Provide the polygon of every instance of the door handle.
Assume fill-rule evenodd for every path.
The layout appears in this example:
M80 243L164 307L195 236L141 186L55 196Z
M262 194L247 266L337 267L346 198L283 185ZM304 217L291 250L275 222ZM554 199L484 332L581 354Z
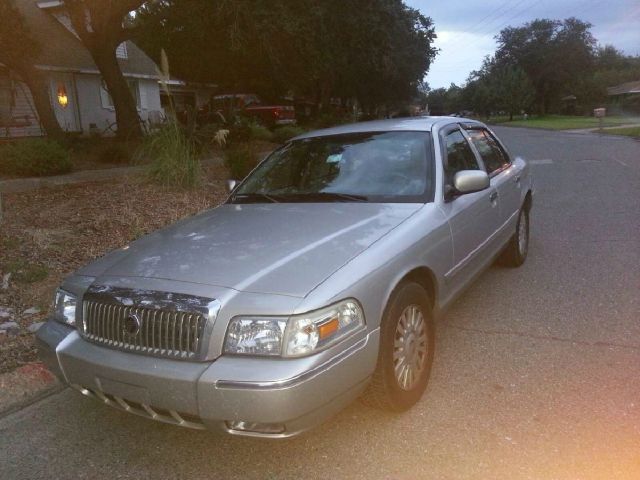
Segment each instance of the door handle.
M492 202L493 202L497 199L498 195L497 191L493 191L489 196L489 200Z

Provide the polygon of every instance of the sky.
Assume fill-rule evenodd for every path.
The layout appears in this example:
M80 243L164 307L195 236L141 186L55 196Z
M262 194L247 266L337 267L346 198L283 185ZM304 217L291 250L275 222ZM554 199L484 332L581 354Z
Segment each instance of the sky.
M591 32L601 45L611 44L628 54L640 56L640 0L405 0L405 3L433 19L437 36L435 45L440 51L431 67L426 79L431 88L447 87L452 83L463 84L470 72L479 68L485 55L494 53L496 47L495 36L506 26L518 26L537 18L565 19L574 16L593 25Z

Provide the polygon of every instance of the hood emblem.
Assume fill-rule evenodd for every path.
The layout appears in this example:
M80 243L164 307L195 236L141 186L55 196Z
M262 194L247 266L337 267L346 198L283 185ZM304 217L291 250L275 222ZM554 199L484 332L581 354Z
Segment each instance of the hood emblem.
M131 313L125 318L123 328L123 333L130 335L136 335L140 332L141 324L140 318L134 313Z

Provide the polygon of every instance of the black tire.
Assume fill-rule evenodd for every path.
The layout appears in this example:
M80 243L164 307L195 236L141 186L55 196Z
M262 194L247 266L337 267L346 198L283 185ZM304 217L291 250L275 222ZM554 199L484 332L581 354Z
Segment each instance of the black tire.
M381 322L380 333L380 344L377 365L370 384L362 397L363 403L376 408L399 412L407 410L419 400L426 389L432 367L434 351L435 329L433 318L431 300L423 287L413 282L407 282L399 285L392 294ZM398 328L404 312L415 313L414 307L418 309L422 316L426 340L420 332L415 337L419 341L407 343L407 355L415 360L410 362L404 362L406 371L406 364L421 365L421 370L414 370L414 383L406 382L404 389L396 374L396 362L393 357L397 338L404 345L404 338L399 332ZM426 346L426 352L422 353L420 345L423 339ZM415 324L420 324L418 315ZM399 361L398 367L402 367L403 362ZM409 317L405 316L405 323Z
M506 246L499 259L500 264L513 268L521 266L525 261L527 257L529 248L529 236L530 232L529 209L524 206L520 211L516 227L516 230ZM521 233L523 239L521 242Z

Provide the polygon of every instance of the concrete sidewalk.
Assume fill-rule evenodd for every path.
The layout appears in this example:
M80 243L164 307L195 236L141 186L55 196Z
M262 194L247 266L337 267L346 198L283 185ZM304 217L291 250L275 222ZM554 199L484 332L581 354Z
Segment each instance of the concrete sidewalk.
M113 179L143 173L148 165L139 165L137 166L130 166L101 169L79 171L64 175L45 177L21 178L5 180L0 180L0 194L26 191L43 188L71 184L76 184ZM221 165L224 160L220 157L212 157L202 160L202 166Z
M602 129L598 128L599 127L584 129L578 129L564 130L564 132L569 133L580 133L584 134L589 133L606 133L607 130L610 130L624 128L631 128L640 127L640 123L633 123L631 124L611 125L603 127Z
M144 166L130 166L126 167L119 167L106 169L88 170L79 171L64 175L45 177L21 178L0 181L0 193L9 193L27 191L45 187L50 187L69 184L73 184L112 179L142 173L146 167Z

